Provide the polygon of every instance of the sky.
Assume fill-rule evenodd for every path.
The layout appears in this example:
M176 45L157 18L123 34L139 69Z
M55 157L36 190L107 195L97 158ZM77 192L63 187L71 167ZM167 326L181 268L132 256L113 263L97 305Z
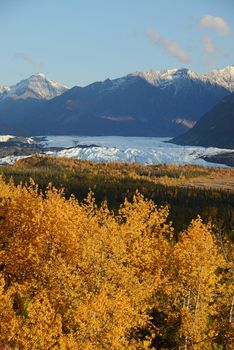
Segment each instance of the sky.
M200 73L234 64L234 0L0 0L0 31L1 35L0 76L0 86L15 84L19 81L39 72L43 73L49 78L57 81L69 87L76 85L84 86L96 81L117 78L136 71L156 70L185 67Z

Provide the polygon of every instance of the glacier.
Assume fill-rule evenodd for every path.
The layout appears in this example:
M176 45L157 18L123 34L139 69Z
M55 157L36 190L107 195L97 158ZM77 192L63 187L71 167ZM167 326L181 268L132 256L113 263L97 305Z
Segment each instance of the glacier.
M229 149L222 149L211 147L183 146L167 143L172 138L144 137L131 137L109 136L88 137L86 136L44 136L40 138L37 136L37 143L43 149L38 149L38 154L42 154L42 150L45 149L43 153L45 155L60 157L72 157L78 159L82 159L97 162L124 162L144 164L175 164L179 165L194 164L205 166L225 166L225 165L207 162L202 157L233 151ZM0 159L0 164L12 164L19 159L29 157L27 156L12 156L12 155ZM1 135L2 140L13 137L9 135L5 136ZM47 152L46 148L55 148ZM31 143L33 138L29 138Z
M127 162L145 164L175 164L179 165L194 164L206 166L224 166L224 165L207 162L200 157L227 152L231 150L222 149L211 147L207 148L203 147L187 146L181 146L165 142L170 140L170 138L146 137L131 137L109 136L102 137L66 136L47 136L42 142L43 145L47 147L66 147L66 149L57 151L55 150L47 152L48 155L62 157L71 157L79 159L84 159L92 161L105 162Z

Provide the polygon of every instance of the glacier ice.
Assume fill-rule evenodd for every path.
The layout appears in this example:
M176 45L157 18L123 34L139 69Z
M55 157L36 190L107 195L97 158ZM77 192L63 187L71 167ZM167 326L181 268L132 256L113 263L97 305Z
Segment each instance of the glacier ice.
M66 147L66 149L59 151L52 151L48 153L53 156L72 157L79 159L85 159L93 161L106 162L114 161L115 162L134 162L142 164L176 164L180 165L189 164L195 164L209 166L216 165L213 163L208 163L200 157L222 153L229 150L222 149L211 147L207 148L203 147L185 146L175 145L164 141L170 141L170 138L144 137L123 137L115 136L95 137L63 136L48 136L43 143L49 147Z
M171 138L145 137L130 137L108 136L99 137L69 136L49 136L42 137L40 143L42 147L58 147L58 150L54 149L46 152L47 155L61 157L72 157L78 159L82 159L100 162L126 162L144 164L175 164L179 165L192 164L207 166L224 166L224 165L206 162L202 157L228 152L234 152L234 150L209 147L183 146L167 143ZM29 156L9 156L0 159L0 164L12 164L17 160ZM0 141L10 140L12 136L8 135L1 135ZM26 142L33 143L33 138L29 138ZM59 147L65 148L62 151ZM37 153L40 154L40 148Z

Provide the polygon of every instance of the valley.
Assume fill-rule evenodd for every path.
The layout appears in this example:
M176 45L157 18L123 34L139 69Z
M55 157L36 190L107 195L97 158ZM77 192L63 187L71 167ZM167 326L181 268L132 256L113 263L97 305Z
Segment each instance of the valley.
M140 0L96 1L0 0L1 54L0 63L0 350L234 350L234 23L233 1Z
M212 221L216 225L216 229L224 227L227 235L234 240L234 169L228 168L207 167L192 165L179 166L175 165L148 165L114 162L93 162L69 158L41 156L34 156L19 160L12 166L0 166L0 174L8 181L12 178L15 184L24 183L30 183L30 177L44 191L50 182L58 188L64 188L64 193L68 198L71 194L81 201L86 197L89 191L93 190L98 206L106 199L110 208L117 209L126 197L131 201L135 192L138 191L146 197L151 199L159 205L169 205L171 209L169 219L173 221L176 232L182 231L194 216L200 215L206 222Z

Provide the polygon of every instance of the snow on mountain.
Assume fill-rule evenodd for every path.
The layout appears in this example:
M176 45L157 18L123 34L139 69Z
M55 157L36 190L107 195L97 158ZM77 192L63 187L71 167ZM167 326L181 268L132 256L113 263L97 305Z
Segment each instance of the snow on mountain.
M66 87L46 78L43 74L34 75L9 88L5 88L0 95L0 119L1 133L25 135L77 134L88 135L156 136L176 136L188 130L207 112L212 108L234 89L234 65L204 74L198 74L186 68L164 70L160 71L136 72L114 80L107 79L103 81L95 82L84 87L74 87L66 92Z
M214 83L215 83L224 87L230 91L234 91L234 65L233 65L220 69L214 70L204 75L207 79Z
M60 95L67 90L67 87L63 86L56 82L52 80L47 79L45 75L39 72L38 74L30 76L29 78L21 81L13 86L0 88L0 100L7 99L5 98L22 99L31 98L48 100Z
M228 66L223 69L214 70L205 74L199 74L185 68L179 68L165 70L157 71L152 70L143 72L136 72L128 75L134 77L139 77L146 80L149 83L153 85L162 89L166 88L170 85L178 86L183 82L194 80L200 81L206 83L218 85L223 87L231 92L234 91L234 65L232 66Z
M200 79L200 76L192 71L185 68L179 68L181 69L174 68L176 69L171 69L159 71L153 71L153 70L142 72L136 72L131 74L131 76L137 76L142 78L149 82L151 84L155 86L163 88L167 86L169 84L171 84L176 81L182 79L189 79L187 78L196 79Z
M224 68L211 71L205 74L199 74L189 69L185 68L176 68L165 70L160 70L138 71L127 75L123 77L112 80L107 79L105 82L107 82L106 89L113 89L123 88L130 84L135 80L131 78L141 78L145 80L152 85L161 89L164 89L170 86L172 86L177 89L181 88L185 85L192 81L195 81L203 83L209 83L212 85L218 85L230 91L230 92L234 91L234 65L232 65Z
M10 87L6 86L2 86L4 87L0 87L0 94L3 93L5 93L10 90Z
M178 89L189 82L194 80L221 86L230 91L230 92L234 91L234 65L232 65L224 68L211 71L205 74L199 74L188 69L184 68L176 68L165 70L160 70L138 71L127 75L123 77L111 80L109 79L105 80L106 86L106 90L118 89L132 83L136 77L142 78L152 85L161 89L164 89L170 86L174 86ZM21 81L13 86L6 86L0 87L0 100L9 97L16 99L24 99L29 97L48 100L65 92L68 88L59 84L56 81L50 80L42 73L38 73L29 77L29 78Z
M0 135L0 142L8 142L10 140L14 138L14 136L10 135Z
M160 70L138 71L116 79L111 80L107 79L103 82L104 84L100 86L101 92L104 91L108 92L109 91L121 89L126 89L130 84L134 84L136 78L140 78L146 81L150 84L162 90L172 87L174 90L174 95L178 92L183 89L187 89L192 87L193 82L200 83L206 86L207 89L211 89L223 87L224 88L231 92L234 91L234 66L228 66L225 68L211 71L205 74L199 74L189 69L185 68L176 68L165 70ZM96 87L96 83L93 84L93 89L97 88Z

